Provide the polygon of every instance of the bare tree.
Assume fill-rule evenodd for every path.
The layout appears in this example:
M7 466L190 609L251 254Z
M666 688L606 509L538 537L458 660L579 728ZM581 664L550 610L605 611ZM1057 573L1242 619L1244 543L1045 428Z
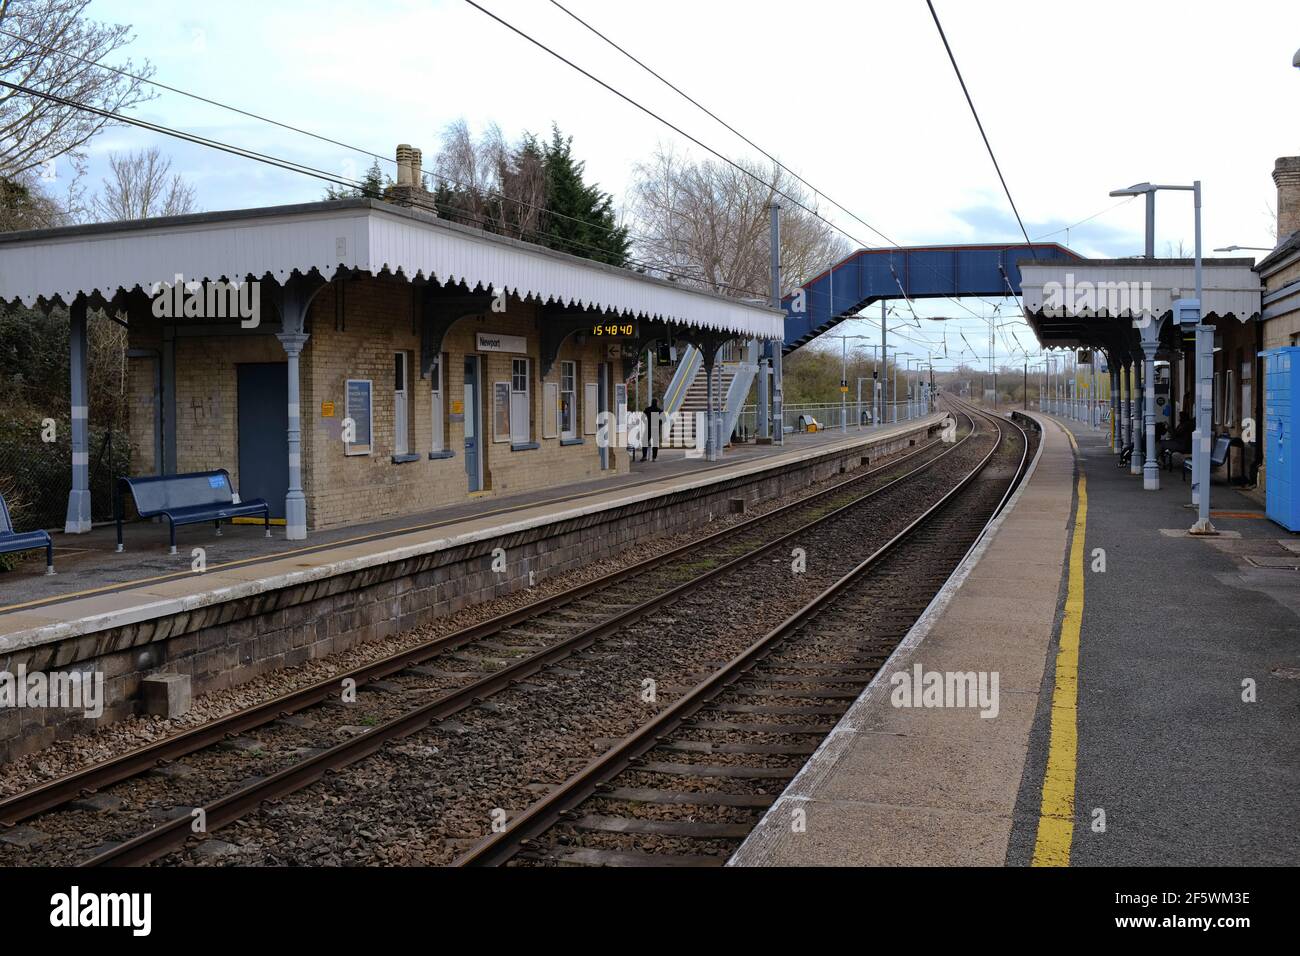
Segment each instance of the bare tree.
M144 151L109 155L111 176L105 179L101 194L92 200L92 209L98 221L117 221L187 214L196 210L194 187L185 182L180 175L171 173L172 159L163 156L155 146Z
M27 94L9 87L0 87L0 178L12 180L61 156L78 157L85 143L113 121L93 111L120 112L151 98L144 85L153 70L147 63L137 67L129 59L116 64L120 74L95 65L131 42L129 26L97 23L82 16L90 0L8 0L0 27L0 75L6 82L60 98L63 102Z
M649 162L637 165L629 195L632 231L638 235L634 254L654 271L722 293L765 296L769 288L770 255L768 246L769 208L773 199L780 199L782 210L781 256L787 292L846 254L849 248L828 223L777 194L782 193L816 212L816 202L789 173L779 167L768 169L742 160L744 170L716 161L694 162L662 146Z
M451 123L443 130L441 147L434 161L436 185L435 195L440 215L516 238L527 239L537 234L546 204L546 177L543 151L534 136L526 134L515 144L508 143L498 125L492 124L477 141L463 118Z

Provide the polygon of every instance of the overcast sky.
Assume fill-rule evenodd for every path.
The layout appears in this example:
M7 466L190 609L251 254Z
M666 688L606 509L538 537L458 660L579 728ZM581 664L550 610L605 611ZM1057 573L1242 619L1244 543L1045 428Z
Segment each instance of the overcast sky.
M935 0L940 16L1031 238L1067 243L1085 256L1123 256L1142 252L1142 202L1110 199L1107 191L1136 182L1204 183L1204 246L1273 245L1274 158L1300 153L1300 71L1290 65L1300 41L1300 4L1294 0L1091 0ZM923 0L799 0L658 0L654 3L561 1L854 213L900 244L1018 241L1021 237ZM690 147L670 130L460 0L145 2L138 0L92 0L89 16L134 26L130 56L151 61L163 82L390 157L397 142L410 142L432 157L445 124L462 116L476 129L495 121L509 137L559 124L594 180L621 199L634 166L662 143ZM750 148L544 0L479 0L489 9L729 157L750 155ZM203 210L242 208L322 198L323 182L137 130L114 129L92 144L91 186L103 175L106 153L157 143L195 186ZM146 119L356 178L371 158L165 92L137 112ZM1193 239L1191 196L1167 192L1157 200L1157 255ZM903 331L938 348L942 326L955 357L958 326L984 351L988 328L974 318ZM858 222L824 207L854 245L883 243ZM966 315L950 301L917 303L921 315ZM1000 358L1012 353L1008 327L998 344ZM1018 338L1033 352L1033 336L1022 326ZM992 307L973 299L970 308L991 315Z

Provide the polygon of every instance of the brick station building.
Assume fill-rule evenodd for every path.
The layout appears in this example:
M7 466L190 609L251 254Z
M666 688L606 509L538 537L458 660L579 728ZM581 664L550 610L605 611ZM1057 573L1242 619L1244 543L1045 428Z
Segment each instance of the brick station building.
M242 499L266 498L291 539L305 538L308 531L421 511L477 495L514 493L626 472L630 463L621 448L597 446L597 416L626 403L623 383L637 352L653 342L689 342L711 356L729 339L779 339L783 316L765 304L730 299L451 223L418 209L366 198L0 235L0 303L69 307L72 327L73 482L66 530L90 530L86 421L97 413L85 405L86 323L102 312L129 327L132 470L138 476L227 469Z

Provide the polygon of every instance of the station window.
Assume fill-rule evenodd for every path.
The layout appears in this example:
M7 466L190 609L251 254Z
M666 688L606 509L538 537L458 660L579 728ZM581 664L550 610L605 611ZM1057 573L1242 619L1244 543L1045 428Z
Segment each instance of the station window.
M404 352L396 352L394 356L394 383L395 387L394 400L394 455L405 455L409 453L409 411L408 374L409 369L408 354Z
M530 419L531 413L529 370L530 360L526 358L513 358L512 363L510 406L510 439L513 444L525 444L531 441Z
M445 450L445 411L443 397L443 366L442 355L434 356L430 372L431 390L431 416L432 420L431 447L431 452L440 452Z
M561 439L570 440L577 437L577 413L576 390L577 374L576 361L562 361L561 366L560 397L560 410L559 414Z

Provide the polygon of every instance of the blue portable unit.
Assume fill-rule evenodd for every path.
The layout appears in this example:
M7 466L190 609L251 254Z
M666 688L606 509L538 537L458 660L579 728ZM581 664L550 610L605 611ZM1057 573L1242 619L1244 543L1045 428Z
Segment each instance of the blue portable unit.
M1291 531L1300 531L1300 450L1296 440L1297 410L1295 403L1300 397L1300 347L1285 347L1264 352L1265 366L1265 434L1266 512L1270 519Z

